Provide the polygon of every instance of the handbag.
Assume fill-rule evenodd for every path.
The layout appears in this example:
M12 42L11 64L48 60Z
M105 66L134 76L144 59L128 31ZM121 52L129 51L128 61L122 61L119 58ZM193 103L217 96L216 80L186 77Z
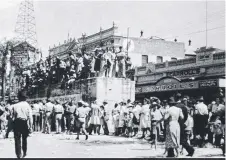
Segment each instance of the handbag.
M136 125L139 125L139 121L137 120L136 116L133 116L132 122Z

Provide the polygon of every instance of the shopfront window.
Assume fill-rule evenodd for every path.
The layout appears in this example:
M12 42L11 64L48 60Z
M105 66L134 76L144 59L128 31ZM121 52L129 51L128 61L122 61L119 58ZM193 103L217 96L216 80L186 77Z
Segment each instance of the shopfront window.
M142 65L146 65L148 62L148 55L142 55Z
M157 63L162 63L163 61L163 57L161 56L157 56Z

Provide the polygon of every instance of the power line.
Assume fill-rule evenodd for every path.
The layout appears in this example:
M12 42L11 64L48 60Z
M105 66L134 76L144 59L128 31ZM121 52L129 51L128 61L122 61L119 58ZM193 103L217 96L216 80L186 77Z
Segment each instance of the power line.
M169 32L176 30L180 29L178 28L185 29L192 27L192 26L197 24L201 22L206 23L206 21L209 23L215 22L225 17L224 10L220 10L220 11L210 13L209 15L208 13L208 20L201 18L203 19L196 19L198 20L188 22L184 27L174 28L166 30L163 30ZM221 15L218 14L222 12L223 15L219 14Z
M226 27L226 26L221 26L217 27L209 29L205 30L207 29L203 30L201 30L189 33L178 36L174 36L165 38L163 39L168 39L175 38L185 35L189 35L196 34L208 31L210 31L222 28Z

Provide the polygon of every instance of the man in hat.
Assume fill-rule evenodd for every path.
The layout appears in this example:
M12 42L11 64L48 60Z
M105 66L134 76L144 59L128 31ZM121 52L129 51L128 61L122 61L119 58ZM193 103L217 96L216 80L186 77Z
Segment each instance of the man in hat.
M195 106L196 110L195 112L197 121L193 123L197 123L196 134L199 135L200 135L201 139L200 144L198 145L202 146L204 145L205 135L205 128L207 124L208 120L208 107L204 104L204 100L203 96L202 96L197 99L198 104Z
M54 110L55 118L56 132L58 134L60 134L62 129L61 127L62 127L61 125L62 117L64 110L63 106L62 105L61 101L56 99L55 101L56 105L54 105L53 110Z
M85 128L86 118L86 117L88 113L87 112L86 106L85 106L83 101L80 100L78 103L78 107L75 112L75 114L77 121L78 128L77 133L77 138L75 139L79 140L80 130L81 130L85 133L86 137L86 141L88 138L88 134Z
M13 110L14 127L14 131L15 147L17 158L21 158L22 157L21 150L21 136L22 138L22 143L23 157L26 157L27 153L27 138L29 134L29 131L31 131L33 121L32 116L32 112L31 107L26 101L27 96L26 95L25 91L19 91L18 96L19 102L15 104L12 106Z

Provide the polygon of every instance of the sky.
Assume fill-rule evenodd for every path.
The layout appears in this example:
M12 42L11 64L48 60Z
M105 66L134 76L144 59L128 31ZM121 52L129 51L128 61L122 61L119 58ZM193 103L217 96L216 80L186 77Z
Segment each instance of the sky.
M129 36L136 37L140 37L140 32L142 29L144 33L144 37L149 38L153 36L164 38L167 40L172 41L177 37L178 42L184 42L186 47L188 44L188 40L192 40L192 45L194 49L201 47L206 45L206 1L124 1L46 1L40 0L38 1L34 1L34 6L36 22L36 28L38 44L42 51L44 56L48 55L49 46L61 44L68 38L68 33L71 38L80 38L83 32L87 35L93 34L100 31L100 27L106 29L112 27L113 21L117 23L120 32L123 36L127 34L127 29L129 26ZM207 1L207 27L208 31L207 38L207 45L222 49L225 49L225 1ZM18 13L19 13L19 6L21 1L17 0L0 0L0 39L13 37Z

